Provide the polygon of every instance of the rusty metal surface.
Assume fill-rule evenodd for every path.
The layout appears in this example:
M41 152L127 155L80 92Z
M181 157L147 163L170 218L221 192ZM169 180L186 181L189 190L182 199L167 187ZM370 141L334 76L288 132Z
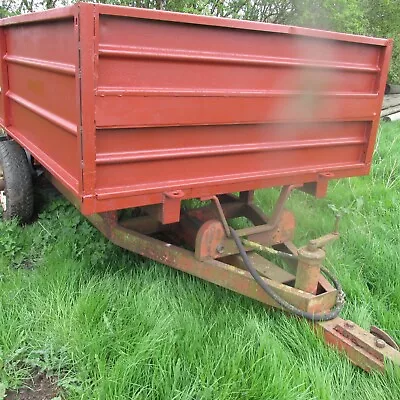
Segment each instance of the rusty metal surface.
M390 40L369 38L284 26L85 3L63 9L0 20L0 33L2 94L0 101L1 125L78 198L82 213L86 214L153 204L163 204L165 193L182 190L184 199L267 187L320 181L321 174L330 178L368 174L373 149L392 45ZM312 189L316 195L324 195L327 180Z
M120 220L120 225L125 228L131 230L136 231L145 235L148 235L156 233L161 232L169 227L162 224L157 220L150 216L146 215L141 215L143 216L139 216L131 218L127 218L121 221Z
M90 215L88 219L108 238L114 243L121 247L177 269L206 280L274 307L279 307L258 285L247 271L229 264L212 259L198 260L191 251L181 248L169 243L126 229L118 224L115 212ZM336 299L336 290L330 291L316 296L299 290L287 285L267 279L268 284L284 299L302 310L316 313L328 310L334 306Z
M290 284L294 282L295 276L283 269L270 262L263 257L258 254L254 252L248 252L248 256L252 263L255 269L263 276L274 281L286 284ZM222 261L231 264L240 268L246 270L246 268L242 258L240 255L231 255L220 260Z
M120 226L118 222L117 212L91 215L89 219L106 237L119 246L180 270L214 283L272 306L278 306L265 292L261 290L250 274L242 269L239 260L236 256L229 257L223 262L211 259L201 261L195 258L193 252L153 238ZM400 353L381 339L361 329L351 322L337 318L333 320L316 324L322 332L326 341L341 350L346 352L351 361L368 371L372 369L384 370L384 360L390 360L400 365ZM256 263L258 268L263 275L271 276L275 280L267 280L268 284L282 297L302 310L317 313L331 309L335 305L337 292L322 276L320 280L320 286L325 289L321 294L315 295L301 291L279 282L279 280L289 283L293 281L294 276L286 273L286 276L273 265L269 263L264 264L258 259ZM77 206L74 197L56 179L52 179L56 186ZM283 245L291 254L297 254L297 250L290 241ZM130 226L142 226L141 223L133 225L131 220Z
M273 246L293 239L294 234L295 222L293 214L286 210L283 214L281 219L278 224L274 230L268 230L264 232L252 234L251 231L251 227L245 230L238 230L242 234L246 234L249 241L257 242L267 246ZM224 251L219 255L222 257L238 253L237 245L236 247L233 239L229 238L224 238L223 245Z
M257 226L246 228L238 231L241 236L245 236L251 240L256 240L258 244L271 245L275 245L292 239L294 235L295 221L293 214L291 212L282 209L282 196L278 199L277 203L272 212L273 220L273 224L269 223L270 218L257 207L247 202L247 196L243 196L223 195L218 198L211 196L212 203L201 207L182 211L179 224L175 224L173 228L174 233L181 238L184 243L201 254L198 258L202 259L208 256L214 258L222 258L238 253L238 249L233 240L229 237L223 222L227 225L227 219L233 219L239 217L244 217ZM211 220L219 220L224 229L225 234L219 235L216 241L211 237L213 244L211 248L206 236L200 235L202 238L199 243L199 234L203 224L209 224ZM152 229L147 230L143 225L145 219L141 218L136 223L133 219L129 225L132 229L142 232L147 231L151 233ZM153 206L148 206L141 208L144 212L148 211ZM154 228L155 224L149 221L150 226ZM280 209L278 217L276 215L276 209ZM203 247L208 251L200 250L198 247Z
M326 255L325 250L324 250L327 245L335 241L339 238L339 231L338 233L340 216L337 216L336 219L333 232L309 241L307 245L297 249L298 261L296 273L296 278L295 287L304 291L315 294L317 293L320 285L321 268Z
M319 280L321 273L320 271L322 263L325 258L325 251L321 249L317 249L311 252L301 247L298 251L298 263L297 267L295 287L304 291L311 293L316 294L318 289Z
M257 226L237 230L237 234L240 236L254 235L260 233L264 233L270 231L276 230L277 227L282 218L285 211L284 207L293 189L297 187L297 185L285 185L281 190L280 195L276 203L272 212L271 216L267 218L264 216L261 217L261 224L254 223L252 219L254 212L257 220L260 215L260 212L253 205L246 207L247 211L243 214Z
M210 204L205 206L188 210L185 211L185 214L200 221L204 222L210 219L219 219L219 214L214 204ZM244 208L248 206L236 200L232 201L221 202L221 206L223 210L225 216L229 219L244 215Z
M233 195L211 196L202 199L205 200L212 200L213 204L185 211L184 215L185 219L182 221L185 235L192 239L196 236L190 232L191 226L195 229L199 229L193 222L197 221L197 224L213 219L219 219L223 225L226 235L221 244L221 251L219 252L218 259L230 255L237 254L238 250L233 240L229 238L230 234L227 219L233 219L239 217L246 217L254 226L249 227L237 230L239 236L245 236L250 240L266 245L274 245L285 242L292 239L294 235L295 225L295 219L292 213L284 209L285 203L294 186L290 185L283 188L269 218L260 208L249 202L248 191L238 197ZM187 220L192 218L192 223ZM188 243L192 241L184 240Z
M326 341L340 350L345 352L352 362L367 371L374 370L378 370L383 371L385 367L385 361L390 361L400 366L400 353L394 348L384 342L383 346L377 340L376 336L364 330L351 321L346 321L340 318L329 321L318 323L318 326L321 328Z
M279 221L273 230L268 230L264 232L253 233L252 227L238 230L238 234L242 235L247 235L248 239L265 245L274 245L288 241L293 239L296 225L294 214L288 210L284 210Z
M204 260L208 258L217 258L218 254L223 250L222 242L225 235L224 228L220 221L216 220L209 220L202 225L198 231L196 236L195 249L195 257L200 260Z
M226 218L221 204L217 196L216 197L215 195L210 198L214 204L218 214L220 222L221 222L224 229L225 233L226 236L230 236L229 226Z
M399 345L396 342L389 334L380 328L376 326L371 326L370 331L370 333L374 335L377 339L382 341L385 343L380 342L380 346L383 347L387 344L395 349L395 350L400 351Z

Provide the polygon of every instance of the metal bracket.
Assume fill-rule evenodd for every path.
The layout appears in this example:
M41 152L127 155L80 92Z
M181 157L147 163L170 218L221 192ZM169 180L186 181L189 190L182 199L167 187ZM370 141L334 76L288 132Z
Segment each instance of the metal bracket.
M174 190L176 191L167 192L163 193L163 203L159 204L152 205L145 207L146 212L157 220L163 224L170 224L174 223L179 222L180 218L181 205L181 201L184 196L184 192L181 190Z
M219 200L217 196L213 195L215 196L205 197L201 198L202 201L211 200L214 202L217 211L219 216L219 218L223 226L225 233L225 234L228 238L230 235L230 231L229 226L224 213L223 209Z
M320 198L325 197L327 192L329 180L334 178L334 174L330 173L322 173L318 174L318 177L315 182L310 182L306 183L301 187L298 189L308 194L315 196L316 198Z
M367 371L374 370L384 371L385 365L385 361L389 360L400 366L400 352L388 344L371 333L366 331L351 321L346 321L340 318L336 318L333 320L316 324L322 329L326 342L347 353L347 355L352 362Z

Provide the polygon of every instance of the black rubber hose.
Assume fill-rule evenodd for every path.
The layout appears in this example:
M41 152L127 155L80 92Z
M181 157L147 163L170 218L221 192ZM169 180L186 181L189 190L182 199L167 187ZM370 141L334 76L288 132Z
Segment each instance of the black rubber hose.
M321 271L331 280L337 292L337 297L335 307L327 313L316 313L316 314L301 310L289 303L277 294L259 274L252 264L240 239L240 238L234 229L230 226L231 235L234 240L245 265L248 270L255 280L268 295L285 310L300 317L303 317L314 322L332 320L338 316L344 305L344 300L345 296L339 281L325 268L321 266Z

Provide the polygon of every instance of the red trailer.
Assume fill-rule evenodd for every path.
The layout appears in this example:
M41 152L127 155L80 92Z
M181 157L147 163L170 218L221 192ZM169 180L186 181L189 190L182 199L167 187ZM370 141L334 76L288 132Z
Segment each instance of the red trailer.
M29 162L44 169L51 181L101 232L118 245L276 307L310 319L323 331L327 341L346 351L352 360L365 369L383 369L385 358L400 362L395 343L382 331L374 328L371 334L337 316L344 302L340 285L323 266L325 245L338 238L337 230L298 249L291 243L296 220L283 206L293 188L319 197L324 196L330 179L369 174L393 41L294 27L87 3L79 3L74 6L0 20L1 81L0 122L8 140L0 143L0 161L2 174L0 198L6 218L17 217L28 221L32 212L32 192ZM277 205L269 217L253 204L254 189L283 186ZM245 216L252 225L236 231L230 228L228 219ZM286 259L288 268L282 269L258 254L272 253ZM194 198L211 201L198 209L181 208L181 201ZM136 210L127 218L126 208Z

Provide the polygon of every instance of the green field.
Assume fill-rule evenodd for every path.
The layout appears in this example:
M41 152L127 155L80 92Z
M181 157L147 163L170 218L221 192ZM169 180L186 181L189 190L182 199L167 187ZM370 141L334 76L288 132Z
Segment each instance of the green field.
M389 368L387 375L367 374L355 367L316 337L307 323L266 308L259 303L122 250L107 242L75 209L61 198L44 204L37 221L23 229L12 223L1 223L0 254L0 391L20 386L26 377L41 370L58 378L66 399L332 399L368 400L400 399L400 368ZM330 247L326 264L340 279L348 298L343 315L367 329L372 323L382 327L400 341L400 123L388 123L381 127L372 173L369 177L346 179L331 182L327 198L319 200L301 193L293 193L288 206L297 216L298 230L295 242L299 245L332 230L335 210L342 212L341 239ZM275 189L257 192L256 202L268 211L279 193Z

